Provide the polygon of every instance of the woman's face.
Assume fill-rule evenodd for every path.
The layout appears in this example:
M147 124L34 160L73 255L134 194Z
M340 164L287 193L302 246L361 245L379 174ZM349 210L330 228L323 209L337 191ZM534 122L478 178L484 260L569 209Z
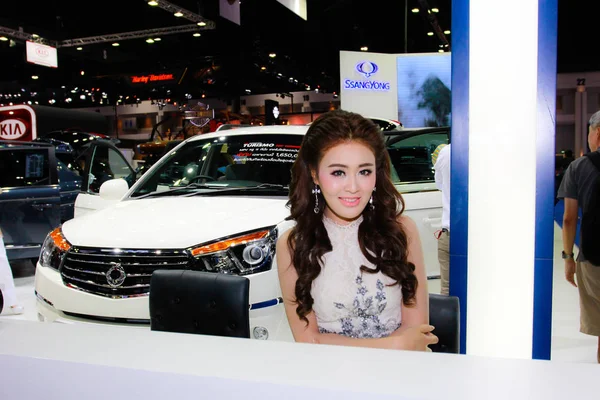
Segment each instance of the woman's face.
M370 199L376 184L376 171L375 156L371 149L358 141L348 141L337 145L326 151L318 166L318 171L313 171L313 181L319 185L326 204L324 215L340 224L347 224L360 216Z

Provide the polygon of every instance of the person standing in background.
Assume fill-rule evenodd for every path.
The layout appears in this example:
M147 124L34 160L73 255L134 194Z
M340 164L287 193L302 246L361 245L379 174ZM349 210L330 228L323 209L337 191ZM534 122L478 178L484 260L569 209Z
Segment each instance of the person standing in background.
M18 304L16 296L13 276L6 252L3 240L2 232L0 229L0 290L3 296L5 306L2 311L2 315L11 315L22 314L24 309L22 305Z
M586 156L580 157L569 164L561 183L557 197L564 200L564 210L562 235L563 247L562 256L565 267L565 279L572 285L578 288L580 304L580 332L598 337L597 360L600 364L600 265L594 265L586 256L580 249L576 259L574 252L575 241L580 208L584 216L588 210L592 210L597 205L594 201L594 189L600 176L600 172L593 162L591 157L599 157L596 153L600 146L600 110L592 115L589 121L588 143L591 153ZM584 237L584 232L580 232L580 236Z
M436 236L438 240L438 258L440 265L441 285L440 294L445 295L449 295L449 279L450 257L449 249L450 239L450 157L451 145L442 144L437 147L432 156L432 160L435 171L435 180L436 186L442 193L442 225L441 230L437 232ZM437 159L435 157L437 152Z

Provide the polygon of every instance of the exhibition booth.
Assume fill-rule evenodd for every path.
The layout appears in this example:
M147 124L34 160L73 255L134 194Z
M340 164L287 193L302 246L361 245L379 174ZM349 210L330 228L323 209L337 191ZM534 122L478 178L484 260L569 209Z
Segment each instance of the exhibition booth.
M555 78L557 0L519 3L520 14L513 14L516 1L493 4L476 0L454 0L453 5L453 53L418 54L382 54L344 51L340 52L341 108L368 116L400 121L405 128L451 126L452 161L451 260L450 294L460 302L459 354L397 351L158 331L139 324L124 325L80 320L49 323L0 319L0 390L5 398L114 399L143 397L149 399L177 398L348 399L561 399L568 396L597 397L598 365L550 363L552 296L553 171L556 85ZM36 277L36 297L48 309L67 300L55 258L69 250L66 238L59 229L46 257L40 260L45 276ZM423 231L439 229L439 192L422 187L407 201ZM130 319L139 323L140 292L123 292L131 306L126 316L118 315L120 300L93 286L93 277L82 278L88 270L72 267L80 274L70 282L71 286L90 284L116 319ZM110 225L118 226L116 218L96 221L97 235L79 230L87 242L78 257L107 257L107 251L91 252L89 243L100 240L98 248L107 249L116 235L106 228ZM212 237L195 242L195 260L229 272L250 267L236 260L232 244L228 261L204 252ZM218 236L245 247L249 233L261 233L265 251L272 251L273 225L259 231L253 225L242 234ZM281 297L253 297L245 309L264 319L271 307L283 307ZM114 290L127 278L119 259L109 259L111 267L104 276ZM298 144L260 141L256 148L266 152L272 146L298 152ZM254 326L246 336L261 339L282 326ZM148 226L137 226L138 237L119 250L141 248ZM175 250L170 254L128 254L158 263L158 257L184 257ZM433 135L429 141L417 143L429 158L439 137ZM197 147L203 149L236 134L216 134ZM185 225L193 219L180 214L161 223ZM258 275L269 289L278 285L274 274ZM264 205L264 215L282 212L274 202ZM174 248L190 247L185 241L199 229L181 236ZM82 290L77 307L84 308L91 289ZM227 155L230 145L220 143L219 156ZM13 385L27 375L34 384ZM500 25L511 19L513 29L508 33ZM243 143L244 158L256 155ZM138 221L157 223L146 215ZM158 243L167 243L164 237L152 237ZM239 219L236 223L248 227L248 221ZM511 165L502 162L511 153ZM181 303L177 295L169 305ZM240 327L228 324L232 332Z

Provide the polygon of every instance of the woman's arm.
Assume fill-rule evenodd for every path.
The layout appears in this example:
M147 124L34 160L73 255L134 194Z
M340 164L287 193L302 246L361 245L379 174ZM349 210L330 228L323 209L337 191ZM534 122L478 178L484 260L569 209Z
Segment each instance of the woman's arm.
M415 223L410 217L403 215L399 220L403 227L407 236L408 242L408 261L413 263L415 267L414 273L417 279L418 284L415 299L415 305L410 307L402 304L402 326L399 331L423 324L429 324L429 296L428 291L427 278L425 270L423 253L418 229Z
M283 297L285 310L292 333L296 342L313 343L362 347L393 349L412 349L414 340L408 335L396 335L383 338L370 338L360 339L352 338L337 334L323 334L319 332L315 315L312 311L306 316L308 323L300 319L296 312L295 293L295 285L298 278L297 272L292 263L290 250L288 246L287 241L290 231L286 231L278 240L276 248L277 252L276 256L278 268L279 279ZM417 334L418 329L427 329L423 327L421 327L412 332L413 335Z

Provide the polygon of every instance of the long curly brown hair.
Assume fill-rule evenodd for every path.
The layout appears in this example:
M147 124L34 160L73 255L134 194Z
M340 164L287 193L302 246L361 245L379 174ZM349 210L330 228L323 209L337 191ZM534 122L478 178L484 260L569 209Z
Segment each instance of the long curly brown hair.
M324 198L319 194L318 213L314 213L315 197L312 193L314 186L311 171L318 171L318 166L326 151L343 142L357 141L371 149L376 159L376 189L373 193L373 201L374 209L368 206L362 211L363 219L358 230L358 239L360 248L366 259L374 265L376 269L370 269L363 265L360 270L367 273L381 272L396 281L396 285L401 285L403 303L408 306L414 305L418 282L414 273L415 265L407 260L408 239L403 227L397 220L404 210L405 205L402 197L392 183L390 172L390 160L380 128L371 121L358 114L341 110L337 110L323 114L312 123L303 139L298 156L292 167L292 176L288 206L292 212L288 219L296 222L288 238L288 246L291 250L293 267L297 270L298 278L295 285L296 311L299 317L307 323L306 315L311 312L314 300L311 295L312 283L320 273L324 254L333 250L332 246L323 222Z

